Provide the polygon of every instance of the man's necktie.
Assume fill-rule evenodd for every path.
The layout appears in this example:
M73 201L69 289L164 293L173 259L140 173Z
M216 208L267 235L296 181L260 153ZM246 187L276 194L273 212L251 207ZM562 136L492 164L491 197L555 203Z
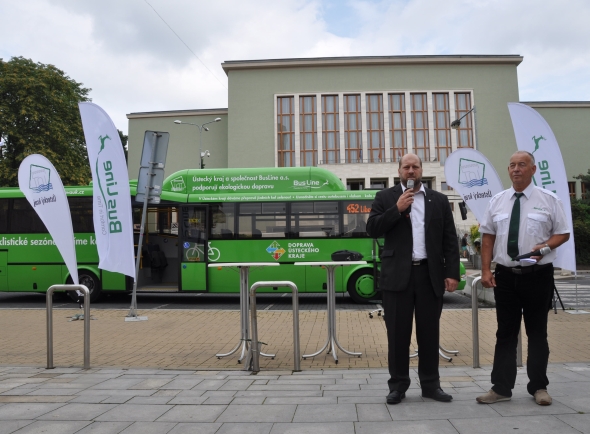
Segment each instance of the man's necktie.
M520 198L525 193L515 193L516 198L513 205L509 226L507 249L508 256L513 259L519 255L518 240L519 231L520 213Z

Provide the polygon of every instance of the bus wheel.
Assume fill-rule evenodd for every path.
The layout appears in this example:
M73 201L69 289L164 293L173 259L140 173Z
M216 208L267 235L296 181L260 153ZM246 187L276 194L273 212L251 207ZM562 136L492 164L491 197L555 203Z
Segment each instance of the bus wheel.
M100 283L98 279L95 274L89 271L85 270L79 270L78 273L79 281L80 285L85 285L88 289L90 293L90 302L92 303L97 302L101 295ZM68 291L68 295L75 301L79 300L78 299L77 293L74 291ZM68 278L68 284L73 284L72 278Z
M374 288L374 279L372 270L368 269L363 269L355 272L348 281L347 288L349 294L355 303L367 303L371 300L375 300L377 293Z

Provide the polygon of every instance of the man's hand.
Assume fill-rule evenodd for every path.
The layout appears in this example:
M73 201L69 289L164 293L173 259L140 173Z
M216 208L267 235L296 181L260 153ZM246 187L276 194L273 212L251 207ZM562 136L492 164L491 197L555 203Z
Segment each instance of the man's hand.
M414 201L414 194L413 190L409 189L406 189L404 193L400 196L397 202L397 207L399 212L401 213L405 211Z
M491 270L482 270L482 272L481 281L484 288L491 288L496 286L495 278Z
M445 290L448 292L453 292L457 289L458 285L458 281L454 279L450 278L445 278Z

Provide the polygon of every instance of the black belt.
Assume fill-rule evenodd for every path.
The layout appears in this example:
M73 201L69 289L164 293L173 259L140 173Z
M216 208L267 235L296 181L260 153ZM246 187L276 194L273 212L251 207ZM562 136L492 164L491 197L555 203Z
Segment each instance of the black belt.
M411 261L411 265L416 266L427 264L427 259L425 258L426 259L417 260L413 260Z
M496 270L503 270L511 272L513 274L524 275L538 271L553 265L551 262L547 264L535 264L531 266L521 267L523 266L512 267L508 267L498 264L496 266Z

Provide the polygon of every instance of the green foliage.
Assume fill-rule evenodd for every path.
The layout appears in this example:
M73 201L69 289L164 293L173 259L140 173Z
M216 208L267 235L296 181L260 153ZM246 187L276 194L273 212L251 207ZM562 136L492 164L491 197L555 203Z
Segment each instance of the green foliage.
M0 137L5 144L0 161L0 186L18 186L18 169L23 159L30 154L41 154L50 160L58 171L64 185L86 185L90 179L90 172L78 105L79 101L89 101L88 94L90 90L66 76L64 72L52 65L46 65L21 57L13 57L8 63L0 59Z
M481 240L481 236L479 230L479 225L472 225L470 228L470 234L471 244L472 246L479 255L480 252ZM478 246L475 246L474 242L477 240L479 242Z
M124 151L126 162L128 162L128 150L127 146L128 140L128 136L123 133L122 131L117 129L122 145Z
M590 204L588 201L578 200L572 200L571 204L576 257L577 264L590 265Z

